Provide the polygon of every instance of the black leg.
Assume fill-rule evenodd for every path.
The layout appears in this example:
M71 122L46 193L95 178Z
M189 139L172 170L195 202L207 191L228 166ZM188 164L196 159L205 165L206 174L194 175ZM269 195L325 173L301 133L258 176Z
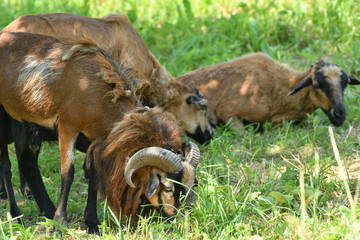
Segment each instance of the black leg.
M5 187L10 208L10 213L12 217L17 217L21 215L20 211L17 205L15 198L11 181L12 176L11 169L11 163L8 156L7 144L3 144L0 148L1 152L0 163L0 175ZM21 224L23 224L22 220L20 217L17 221Z
M87 157L85 157L82 167L84 171L84 178L87 182L89 179L89 173L87 169L86 170L86 165Z
M61 183L62 181L61 188L59 204L55 213L54 219L58 221L62 220L61 224L66 226L68 225L67 220L67 213L66 215L67 207L67 203L71 185L73 181L74 177L74 167L72 164L69 169L64 173L61 174Z
M6 200L7 198L6 190L4 184L4 180L3 182L2 178L0 178L0 199L2 199Z
M34 143L30 144L25 135L20 139L15 139L15 147L19 165L19 168L23 175L24 179L28 184L32 194L39 207L41 214L47 217L53 219L55 212L55 207L48 194L45 187L39 170L38 163L38 158L39 150L41 145L41 141L35 144L38 146L35 149L34 147L30 148L30 146L34 146Z
M97 212L97 195L95 170L94 169L92 161L90 164L90 168L88 172L89 178L88 194L87 203L84 216L85 220L85 224L87 225L88 229L88 233L92 234L96 233L95 234L99 235L99 227L100 223L98 219Z
M20 189L23 196L28 198L30 201L32 198L32 194L29 186L26 180L25 179L24 175L21 168L20 169L20 165L18 163L19 169L18 168L19 172L20 184Z

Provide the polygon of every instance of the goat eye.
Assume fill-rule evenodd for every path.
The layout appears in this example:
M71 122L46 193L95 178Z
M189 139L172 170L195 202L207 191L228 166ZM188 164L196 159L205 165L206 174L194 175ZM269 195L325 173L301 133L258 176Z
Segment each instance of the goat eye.
M172 187L168 187L164 186L164 191L168 193L171 193L172 191Z
M200 106L200 110L205 114L208 108L208 106L206 105L198 105Z
M168 182L166 182L162 183L162 185L165 193L166 191L168 193L173 192L173 188L174 189L172 184Z

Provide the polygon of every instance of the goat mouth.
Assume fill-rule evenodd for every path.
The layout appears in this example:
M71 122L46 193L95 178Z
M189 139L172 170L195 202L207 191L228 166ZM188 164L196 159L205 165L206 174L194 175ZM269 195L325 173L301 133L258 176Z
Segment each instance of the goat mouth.
M331 123L336 126L340 126L344 123L346 119L346 115L344 114L340 116L336 116L330 111L324 111L325 113L328 117Z
M187 132L187 135L195 140L200 144L208 144L209 142L212 138L212 134L208 130L202 131L200 127L201 126L198 126L195 131L196 132L192 133Z

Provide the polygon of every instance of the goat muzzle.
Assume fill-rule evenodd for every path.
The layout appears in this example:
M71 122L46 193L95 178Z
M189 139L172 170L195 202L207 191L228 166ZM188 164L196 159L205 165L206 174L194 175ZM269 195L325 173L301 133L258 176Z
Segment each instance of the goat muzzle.
M330 110L330 114L328 114L328 116L332 124L336 125L334 126L339 126L343 124L345 122L346 118L346 112L345 108L343 104L338 104L340 105L336 105L335 108L334 108Z

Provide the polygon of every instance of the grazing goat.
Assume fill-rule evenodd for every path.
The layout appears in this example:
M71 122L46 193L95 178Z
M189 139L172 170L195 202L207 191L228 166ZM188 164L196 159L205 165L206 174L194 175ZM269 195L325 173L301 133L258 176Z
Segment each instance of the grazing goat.
M112 131L106 139L99 139L92 144L88 152L89 161L93 161L94 170L89 172L96 173L98 188L102 196L107 198L107 202L117 215L130 216L135 221L138 214L147 214L152 209L159 209L163 216L169 217L175 215L181 204L181 194L188 197L183 204L191 207L194 197L193 188L197 185L196 174L196 168L199 162L200 154L198 147L194 143L186 142L181 145L179 134L179 129L175 121L168 120L174 116L163 114L158 110L149 111L144 114L133 114L125 116L124 120L115 126L116 131ZM163 148L147 148L149 141L155 146L163 146ZM156 160L164 158L170 155L172 160L167 162ZM148 206L140 209L140 205Z
M117 128L115 123L122 122L127 125L123 115L131 116L139 112L138 108L139 104L138 98L134 96L133 83L128 74L108 56L107 52L90 42L67 40L59 41L52 37L38 34L26 33L10 33L2 32L0 36L0 84L4 87L0 88L0 103L11 117L19 121L31 122L50 129L57 127L59 139L59 147L61 163L61 185L60 200L54 217L55 221L62 219L62 224L67 224L66 209L67 201L74 174L74 149L77 136L81 133L91 142L117 132L127 130ZM88 203L85 213L85 220L88 224L89 232L98 232L98 222L96 214L96 200L95 175L91 174L89 181L89 192ZM163 128L168 128L171 134L164 137L169 137L177 134L180 140L177 130L174 134L171 130L178 122L171 116L155 108L142 114L151 121L160 122L158 118L167 116L167 121L163 121ZM168 173L195 171L195 167L180 169L177 163L177 168L161 169ZM154 162L168 162L169 154L152 157ZM176 141L174 144L170 138L166 146L157 146L167 148L172 145L177 152L181 152ZM146 147L156 146L156 135L152 133L152 137L147 143ZM136 154L141 149L134 143L131 151L127 155ZM144 125L139 122L139 128L145 131L153 125ZM91 172L97 170L90 164ZM152 116L150 112L159 112Z
M159 106L173 114L179 121L185 132L201 144L211 139L212 130L206 118L204 113L207 107L207 100L193 88L183 85L174 79L158 61L149 50L146 45L132 25L126 15L111 15L101 18L92 18L62 13L52 13L50 14L39 14L22 16L15 20L2 30L5 32L29 32L49 35L58 38L65 38L83 40L88 40L95 43L116 57L120 66L125 69L125 72L132 76L135 94L143 99L146 104L150 107Z
M208 118L210 123L214 126L220 122L227 123L231 118L235 121L234 127L242 126L243 122L263 122L267 121L278 123L283 119L301 120L306 118L308 114L320 107L335 126L341 125L346 120L346 113L343 101L344 90L348 84L352 85L360 83L356 78L348 76L337 64L320 61L305 71L296 71L276 62L267 55L260 53L254 53L230 61L201 68L178 77L178 81L197 87L209 100Z

